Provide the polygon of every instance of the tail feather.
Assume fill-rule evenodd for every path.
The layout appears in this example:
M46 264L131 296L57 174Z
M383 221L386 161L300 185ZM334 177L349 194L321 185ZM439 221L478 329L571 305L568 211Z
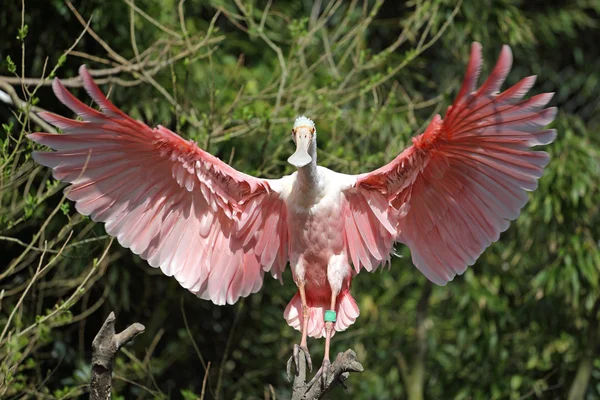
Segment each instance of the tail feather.
M336 308L336 312L337 316L335 326L335 331L344 331L355 322L359 314L359 309L356 302L348 291L346 291L338 296ZM309 318L307 331L309 336L315 338L320 338L325 336L325 332L324 313L330 306L326 303L311 302L309 298ZM303 317L301 299L299 293L296 293L285 309L284 313L284 317L289 325L295 329L301 331Z

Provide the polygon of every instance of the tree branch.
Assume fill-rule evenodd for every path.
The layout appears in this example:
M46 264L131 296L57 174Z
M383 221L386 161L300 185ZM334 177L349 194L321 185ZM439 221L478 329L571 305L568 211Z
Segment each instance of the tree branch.
M365 368L357 361L355 352L349 348L343 353L339 353L333 363L330 367L328 379L323 387L320 377L320 373L318 373L312 384L306 382L307 369L305 357L299 357L299 364L297 374L294 379L293 388L292 400L315 400L320 399L331 390L338 385L346 388L344 383L348 378L350 372L362 372Z
M90 400L106 400L111 399L112 375L114 360L115 356L121 347L138 335L144 332L145 328L142 324L135 323L128 327L122 332L115 334L115 313L111 312L100 329L93 341L92 346L93 350L92 357L92 373L90 387Z
M10 105L13 105L19 109L26 110L28 103L20 98L13 87L11 85L0 80L0 101ZM31 106L29 116L29 118L39 125L47 132L56 133L56 129L47 123L36 114L45 110L35 106Z

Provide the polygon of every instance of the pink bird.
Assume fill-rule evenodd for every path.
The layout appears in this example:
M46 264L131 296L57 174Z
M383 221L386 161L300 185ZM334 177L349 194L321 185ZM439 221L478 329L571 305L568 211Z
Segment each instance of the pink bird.
M330 341L335 331L343 331L354 323L360 312L350 292L351 280L363 269L370 272L389 262L395 241L409 246L414 264L430 281L442 286L466 270L521 212L549 160L548 153L530 150L532 146L552 143L557 132L542 129L555 118L556 108L544 108L554 95L548 92L522 100L535 81L535 76L526 77L502 93L498 92L512 65L511 48L504 45L496 65L482 87L476 88L482 62L480 43L473 43L463 86L443 119L437 114L422 135L414 137L412 145L388 164L372 172L358 175L345 175L317 165L316 127L313 121L303 116L295 120L291 134L297 150L288 160L298 171L276 180L255 178L238 171L163 126L152 128L126 115L107 100L83 65L79 70L85 89L100 107L100 112L78 101L56 78L52 85L57 98L83 120L73 120L50 113L40 113L41 118L61 129L64 134L34 133L27 137L57 151L33 153L34 160L53 169L54 178L71 183L66 192L79 212L105 224L106 231L134 252L199 297L219 305L232 303L261 289L265 272L280 280L288 261L298 290L283 313L288 324L302 333L300 345L295 345L291 360L297 365L301 353L311 366L306 337L325 338L325 353L320 375L325 382L330 364Z

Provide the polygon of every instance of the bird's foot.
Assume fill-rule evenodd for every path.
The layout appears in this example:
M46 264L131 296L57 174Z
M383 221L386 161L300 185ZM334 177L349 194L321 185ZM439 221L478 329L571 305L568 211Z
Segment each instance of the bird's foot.
M287 363L287 369L286 367L288 380L291 382L292 378L291 379L292 366L293 364L296 371L296 375L298 374L299 370L300 357L300 353L302 353L308 367L309 371L312 371L312 361L307 346L303 346L295 344L293 348L293 353Z
M324 359L322 365L310 382L309 381L308 387L312 387L312 385L316 383L318 379L323 388L326 388L331 366L331 363L329 359Z

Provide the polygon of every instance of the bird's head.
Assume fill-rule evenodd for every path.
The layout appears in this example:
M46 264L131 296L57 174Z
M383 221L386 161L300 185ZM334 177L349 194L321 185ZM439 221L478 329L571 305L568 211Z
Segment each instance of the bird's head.
M304 167L312 161L316 154L316 131L314 122L310 119L304 116L301 116L296 119L292 129L292 138L296 145L296 150L293 155L288 158L288 162L298 168Z

